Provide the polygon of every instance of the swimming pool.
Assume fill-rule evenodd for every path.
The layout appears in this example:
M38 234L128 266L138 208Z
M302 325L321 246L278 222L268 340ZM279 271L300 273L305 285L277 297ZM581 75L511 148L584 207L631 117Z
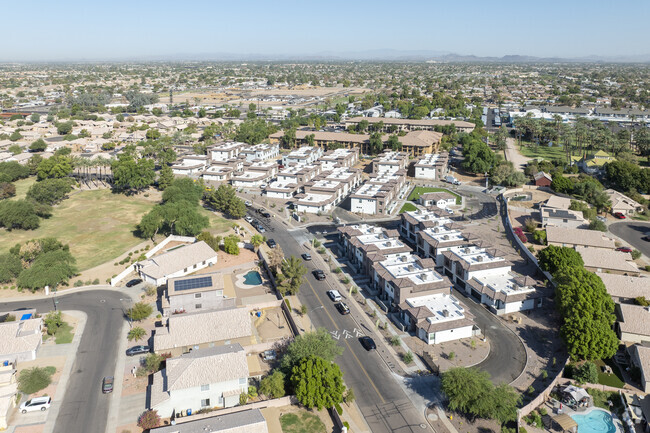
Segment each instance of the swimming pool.
M617 430L612 417L608 412L600 409L594 409L590 412L581 416L577 414L570 416L578 425L578 433L615 433Z
M249 285L258 285L262 284L262 279L260 273L257 271L250 271L244 275L244 284Z

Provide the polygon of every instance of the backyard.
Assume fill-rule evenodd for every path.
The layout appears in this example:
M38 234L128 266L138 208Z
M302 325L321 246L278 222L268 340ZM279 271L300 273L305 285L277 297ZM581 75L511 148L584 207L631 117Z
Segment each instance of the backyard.
M452 195L456 198L456 205L461 205L462 201L461 197L457 194L449 190L444 188L426 187L422 187L416 186L409 195L408 200L411 201L416 201L422 194L432 192L444 192L448 193ZM411 209L405 209L408 210L413 210Z
M0 253L4 253L17 243L23 243L29 240L46 237L55 237L64 243L70 245L71 252L76 259L79 271L89 269L116 258L125 251L141 243L143 239L137 237L133 234L136 225L144 214L150 210L156 203L152 198L147 199L141 196L127 196L104 190L97 190L76 192L53 209L53 215L47 219L42 219L40 227L35 230L0 231ZM200 212L210 217L210 231L217 233L225 231L231 226L230 222L202 208ZM29 179L17 182L17 189L27 191Z
M280 421L283 433L325 433L326 430L325 426L318 416L310 413L304 410L294 413L285 414L280 417Z

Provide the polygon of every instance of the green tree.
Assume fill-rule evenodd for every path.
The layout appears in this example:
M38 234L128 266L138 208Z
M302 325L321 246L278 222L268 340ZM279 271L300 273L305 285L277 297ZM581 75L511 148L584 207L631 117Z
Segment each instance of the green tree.
M145 358L144 364L146 368L149 372L154 373L161 370L162 363L165 359L163 356L155 353L149 353Z
M13 145L12 145L6 150L14 155L16 155L21 154L23 150L22 149L20 145L15 144Z
M568 247L559 247L552 245L550 245L539 252L537 257L541 268L553 275L566 269L580 269L585 265L581 256L575 249Z
M390 135L387 141L387 145L391 150L396 151L401 151L402 149L402 144L399 140L397 136L397 135L392 134L394 135Z
M489 412L486 400L493 386L490 380L488 373L474 368L455 367L450 369L444 373L442 377L441 388L447 397L449 402L448 407L452 410L480 417L487 417Z
M598 367L592 362L586 360L581 366L574 370L573 374L573 378L580 384L588 383L597 384L598 382Z
M134 328L130 329L127 335L127 339L130 341L138 341L144 338L147 334L147 333L144 328L138 327L132 327Z
M239 245L238 247L239 238L235 235L228 235L224 240L224 250L227 254L234 255L239 255Z
M9 136L10 141L15 142L19 140L23 137L18 130L16 130Z
M67 282L72 276L76 275L77 271L74 258L66 246L65 248L42 252L36 257L29 268L23 270L17 278L17 286L30 289L33 291L47 286L54 287L63 282Z
M219 243L220 241L220 236L219 239L215 237L210 233L206 231L202 231L199 235L196 236L197 241L203 241L214 250L217 251L220 249Z
M38 180L42 180L48 178L62 178L67 177L72 173L74 166L72 159L67 156L58 156L56 155L49 158L45 159L39 164L37 172Z
M203 190L201 186L189 178L179 178L173 180L171 184L164 191L162 197L164 203L188 202L193 205L198 205L199 202L203 194Z
M127 315L131 320L136 321L141 321L147 318L152 314L153 310L152 306L147 303L143 302L138 302L132 307L127 311Z
M251 120L249 119L242 123L235 134L235 140L244 142L250 144L258 144L270 136L270 134L276 131L275 125L267 124L267 122L261 119Z
M556 292L556 300L563 322L560 330L570 356L574 359L605 359L614 355L618 346L618 339L612 327L615 320L614 309L614 304L601 279L595 274L580 267L564 267L559 273L554 274L557 283Z
M494 153L487 144L478 139L473 140L463 144L463 154L465 158L462 164L465 169L472 173L484 173L489 171L491 167L495 164L497 159Z
M34 203L26 200L5 200L0 203L0 226L4 227L8 230L16 229L31 230L38 228L40 224L40 220Z
M304 276L307 272L307 268L303 264L301 260L293 256L291 256L282 262L281 271L277 276L278 286L278 290L283 294L297 294L301 285L304 281Z
M73 124L72 120L67 122L58 122L56 125L57 131L59 135L66 135L71 133L73 128Z
M155 140L160 138L161 137L161 133L156 129L148 129L145 135L148 140Z
M51 336L55 334L57 331L63 324L62 316L60 311L50 311L46 316L43 321L47 329L47 334Z
M163 165L160 170L158 176L158 180L157 182L159 190L165 190L171 184L174 179L174 175L171 168L167 165Z
M589 229L598 231L605 232L607 231L607 227L605 223L597 219L593 219L589 224Z
M144 430L149 430L154 429L158 427L162 424L162 421L156 410L150 409L141 414L138 419L137 426Z
M155 174L154 170L155 164L153 160L148 158L141 158L136 160L133 154L127 153L122 153L111 165L111 169L113 174L115 187L119 190L123 190L128 192L139 191L153 184L155 178Z
M2 254L0 257L0 282L5 283L9 282L15 279L20 273L23 269L21 260L17 255L11 254Z
M281 360L281 370L289 374L293 367L302 359L309 356L316 356L324 359L330 363L337 357L343 353L343 349L336 342L325 328L320 328L314 332L309 332L298 336L288 345L285 353Z
M555 192L562 193L571 193L573 189L573 183L570 179L563 176L559 174L555 174L551 183L551 187Z
M7 199L7 198L15 196L16 192L16 188L14 184L7 182L0 182L0 200Z
M260 385L259 392L264 395L270 397L274 399L283 397L285 394L285 375L281 372L275 369L272 373L266 376L261 380Z
M493 404L490 410L490 417L499 421L503 425L508 422L516 420L517 416L517 409L521 401L520 395L510 386L506 384L501 384L493 389L490 395L489 402Z
M47 146L47 145L42 138L39 138L39 139L31 143L29 149L34 152L42 152L46 150Z
M42 204L53 205L60 202L69 194L72 189L73 180L69 178L60 179L56 178L45 179L32 185L29 189L26 195L27 198Z
M231 218L238 219L243 218L246 214L247 210L244 201L237 197L235 197L229 204L227 209L227 213Z
M34 123L39 123L41 118L41 117L38 113L34 113L30 116L30 120Z
M316 407L319 411L325 407L329 408L343 401L343 394L345 390L342 379L342 373L339 366L324 359L316 356L310 356L302 359L292 370L291 379L291 384L295 392L296 397L301 404L309 409Z

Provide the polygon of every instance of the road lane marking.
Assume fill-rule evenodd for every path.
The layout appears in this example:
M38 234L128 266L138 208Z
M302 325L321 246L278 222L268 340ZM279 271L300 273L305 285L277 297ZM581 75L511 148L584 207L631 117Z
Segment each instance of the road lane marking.
M353 336L349 331L345 330L343 330L343 337L346 339L352 338Z
M355 359L374 390L375 390L381 401L385 404L386 401L382 395L364 367L360 360L354 352L351 347L347 340L344 340L346 346L348 347L349 351ZM324 306L322 301L314 288L311 284L308 279L305 280L320 303ZM337 331L339 328L331 315L327 309L328 308L323 308L329 318L333 324Z
M340 338L340 334L339 336L338 331L330 331L330 333L334 339L339 340Z

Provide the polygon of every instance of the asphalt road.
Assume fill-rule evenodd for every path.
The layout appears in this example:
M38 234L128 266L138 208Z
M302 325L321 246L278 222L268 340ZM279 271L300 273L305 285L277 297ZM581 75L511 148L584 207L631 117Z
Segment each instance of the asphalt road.
M101 383L103 376L114 376L118 352L120 331L125 319L124 309L131 304L131 299L121 292L105 290L93 290L56 297L58 310L78 310L86 313L88 317L68 383L64 398L57 417L54 429L54 433L72 433L105 432L109 409L110 396L101 393ZM39 300L7 303L0 304L1 311L26 307L36 308L39 313L44 314L54 309L53 298Z
M608 228L611 233L626 241L629 244L636 249L642 252L646 257L650 258L650 242L640 239L648 232L650 232L650 223L635 221L623 221L610 224Z
M334 277L329 273L325 281L317 281L311 272L317 268L316 261L304 262L309 271L298 296L300 300L308 309L308 314L315 328L323 327L330 331L344 349L343 353L336 361L343 371L346 384L353 389L361 411L374 433L400 433L433 432L424 418L423 414L418 410L393 378L390 370L375 351L367 352L358 341L358 336L366 334L373 325L366 319L359 326L349 315L343 316L337 311L333 302L326 296L326 291L332 288L329 281ZM275 240L281 246L286 257L292 255L298 257L308 250L299 244L281 221L276 218L262 222L267 228L266 236ZM301 233L306 235L306 231L298 230L294 234Z

